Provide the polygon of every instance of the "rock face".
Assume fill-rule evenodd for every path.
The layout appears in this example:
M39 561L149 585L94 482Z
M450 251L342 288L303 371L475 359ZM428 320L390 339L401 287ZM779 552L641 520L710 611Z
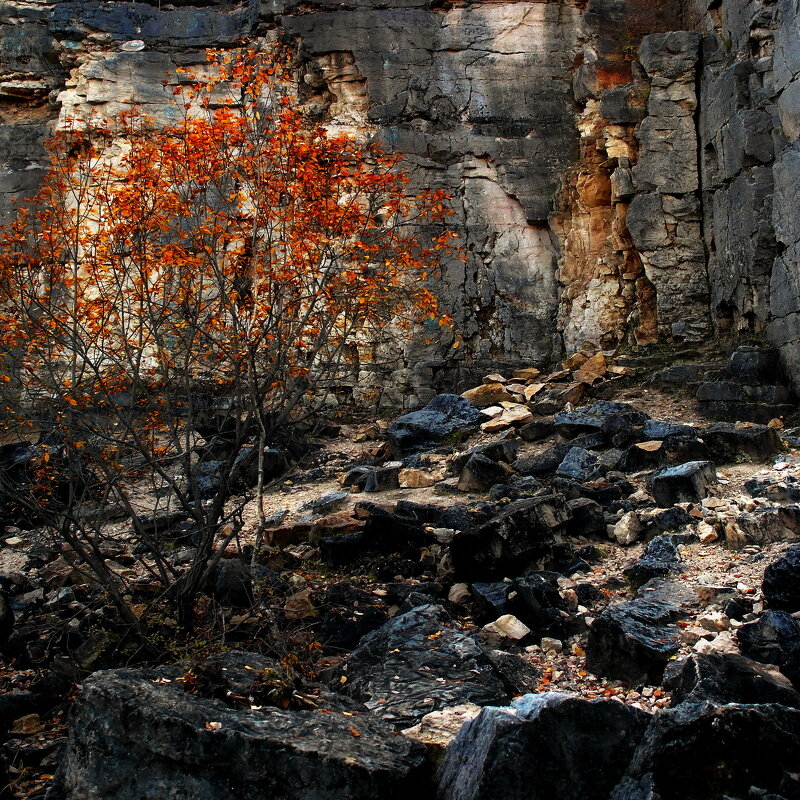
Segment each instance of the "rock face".
M782 362L793 377L800 362L800 236L795 191L800 172L800 71L797 3L725 0L710 8L701 0L669 0L655 8L636 0L509 2L464 6L436 5L424 0L309 4L198 1L169 5L91 0L45 3L15 0L0 10L0 164L0 194L19 198L36 185L47 159L42 144L49 122L92 111L111 116L136 101L158 119L174 119L175 68L203 65L203 49L289 34L300 46L300 100L313 116L335 129L377 136L408 155L412 181L445 189L455 197L452 225L461 235L468 261L447 263L435 288L456 324L431 345L399 345L391 381L365 370L355 391L363 399L380 384L389 402L418 408L445 386L466 383L497 362L542 364L586 345L606 349L627 342L694 341L710 334L741 331L766 337L778 346Z
M255 800L264 796L310 800L345 798L404 797L424 786L424 748L404 737L395 736L386 724L368 714L308 711L235 711L219 701L186 694L175 673L164 679L162 673L133 670L117 670L96 673L83 684L70 729L70 736L54 796L76 800L171 798L190 800Z
M449 747L438 777L440 800L540 800L563 797L605 800L625 769L647 722L647 713L605 700L588 701L562 694L545 693L538 695L526 695L514 701L509 708L486 708L474 719L465 724Z
M649 80L650 91L646 116L637 129L639 148L638 164L632 170L637 194L631 202L627 218L632 239L641 256L646 276L655 289L657 321L661 334L689 340L702 338L708 327L707 295L708 291L702 235L701 210L695 194L699 187L698 165L693 154L697 151L697 135L693 116L697 107L696 76L700 54L700 34L687 32L648 35L642 41L638 56Z

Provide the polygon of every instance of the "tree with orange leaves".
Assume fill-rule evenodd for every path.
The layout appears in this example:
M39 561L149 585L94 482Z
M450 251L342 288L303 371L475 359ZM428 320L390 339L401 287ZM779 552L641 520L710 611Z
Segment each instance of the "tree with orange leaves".
M15 502L55 529L92 568L129 623L143 624L124 602L124 588L102 559L101 509L113 504L131 519L134 532L150 550L141 562L174 602L184 625L191 620L194 601L225 547L239 532L243 501L234 500L243 484L254 490L259 510L256 551L267 526L263 492L272 474L270 445L276 432L318 409L328 395L389 337L433 319L446 324L426 283L444 254L452 252L452 234L446 230L447 198L440 190L410 193L401 157L309 122L291 97L292 68L286 50L210 53L206 77L187 72L175 95L184 112L180 123L158 127L135 109L115 120L77 120L51 140L51 168L39 193L0 234L0 356L5 366L5 438L32 441L26 481L4 481ZM187 571L171 566L146 519L166 509L143 500L155 493L193 525L198 553Z

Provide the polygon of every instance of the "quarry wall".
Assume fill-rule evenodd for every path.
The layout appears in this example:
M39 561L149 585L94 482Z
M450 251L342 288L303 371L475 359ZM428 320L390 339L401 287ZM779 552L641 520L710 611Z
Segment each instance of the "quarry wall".
M467 259L445 263L436 291L456 326L430 347L409 341L397 350L386 399L396 405L418 405L440 389L465 384L499 365L547 364L584 347L604 349L656 342L690 344L714 337L756 336L777 344L790 377L800 357L800 0L666 0L658 5L638 0L443 3L426 0L386 0L148 3L95 0L17 0L0 4L0 214L36 186L47 162L43 142L52 126L89 112L110 116L136 102L157 118L170 119L176 67L202 64L206 47L227 47L289 35L297 43L302 60L297 93L308 112L333 127L379 138L407 155L413 181L449 190ZM363 375L362 387L387 381L385 375Z

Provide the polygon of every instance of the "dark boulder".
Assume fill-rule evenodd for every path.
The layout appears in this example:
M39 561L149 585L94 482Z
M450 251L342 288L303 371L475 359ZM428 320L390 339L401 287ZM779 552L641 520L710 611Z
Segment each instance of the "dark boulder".
M447 437L460 432L468 433L488 418L466 399L454 394L442 394L437 396L424 408L402 416L393 422L387 431L387 437L397 454L422 450L433 447Z
M590 583L576 583L575 590L578 600L581 605L587 606L592 604L604 597L602 590Z
M637 588L654 578L678 574L682 572L680 553L673 535L663 534L651 540L638 560L623 570L625 577Z
M511 602L512 613L528 626L537 642L543 635L561 639L565 634L565 619L560 612L567 608L559 592L556 573L539 572L526 575L515 580L512 585L514 596Z
M581 448L587 450L594 450L608 448L608 438L603 432L597 433L588 433L577 436L570 441L570 446Z
M425 790L424 749L404 737L394 736L391 728L368 713L329 711L235 710L219 700L187 694L176 670L124 670L97 672L84 682L71 716L66 750L51 797L81 800L92 797L132 800L179 797L183 800L257 800L264 797L279 797L283 800L371 800L376 797L401 798Z
M501 650L485 648L484 652L491 662L495 671L503 682L510 696L516 696L536 691L541 683L541 672L535 667L526 661L519 655Z
M663 577L654 577L638 588L636 594L646 600L667 603L683 609L695 607L699 604L697 595L693 589L682 581L670 580Z
M668 531L676 531L688 525L697 523L697 519L693 517L686 511L679 507L674 507L643 516L642 521L644 534L644 538L646 539Z
M732 379L743 385L753 385L768 384L780 381L783 372L777 350L768 348L758 348L750 346L740 346L731 354L727 366L727 372Z
M637 709L607 700L586 701L570 695L549 692L541 694L529 694L515 700L510 708L487 708L463 726L449 747L438 776L440 800L552 800L556 798L572 798L584 800L606 800L610 791L623 774L647 723L648 715Z
M609 800L719 800L760 796L770 792L780 795L791 774L797 771L800 748L800 711L775 704L753 705L728 704L722 705L707 701L684 703L674 709L656 714L652 719L623 778L611 794ZM750 787L758 787L758 795L751 794Z
M667 451L663 441L656 441L634 444L627 448L620 459L619 469L625 472L638 472L657 468L667 463L668 459Z
M50 670L32 681L27 689L11 689L0 695L0 741L3 741L13 721L27 714L34 713L45 714L50 711L61 701L68 697L70 692L73 687L68 681Z
M411 591L406 597L398 609L398 614L404 614L424 606L434 605L438 602L432 595L426 594L420 591Z
M410 517L388 511L376 506L372 506L364 524L363 535L367 551L386 553L416 553L421 547L434 543L434 537L426 531L421 522Z
M664 449L668 463L674 465L685 463L689 461L698 461L709 460L711 456L708 445L697 435L674 435L664 440Z
M736 596L724 603L722 610L724 614L730 618L740 621L747 615L753 612L754 600L751 598Z
M516 459L519 447L519 440L515 438L497 440L470 449L453 459L451 469L455 474L459 474L473 456L479 455L496 462L503 462L510 464Z
M223 559L218 564L212 577L213 596L222 604L237 607L251 607L254 601L253 586L253 578L250 568L240 559Z
M800 503L800 479L795 474L783 474L764 477L754 477L748 480L743 484L743 488L753 497L763 497L774 503Z
M471 511L467 506L460 504L455 504L443 510L439 522L440 527L462 531L484 523L491 519L492 513L490 504L485 504Z
M555 472L571 448L570 444L558 444L549 448L537 456L519 459L516 460L512 465L515 471L524 476L534 476L532 477L545 476Z
M665 671L664 686L673 692L672 705L676 706L685 701L695 702L707 700L720 704L733 703L754 704L775 703L800 709L800 695L786 678L773 668L769 669L762 664L738 654L722 653L701 654L696 653L670 667Z
M482 705L506 703L508 696L505 687L489 660L473 637L452 627L447 613L440 606L426 605L397 616L365 637L344 663L334 681L334 687L363 703L383 719L401 728L406 728L418 723L425 714L452 705L471 703Z
M28 441L0 444L0 525L17 525L26 529L31 525L26 523L26 513L18 501L27 494L33 473L34 460L37 452L36 448Z
M536 479L530 476L524 477L513 477L509 480L507 475L505 481L494 485L490 489L488 494L490 499L495 502L505 498L509 500L516 500L532 496L543 488L542 484Z
M385 556L377 558L374 564L376 575L379 581L390 581L399 579L415 579L421 577L425 572L425 566L417 559L398 556Z
M791 612L800 611L800 545L793 545L782 556L770 564L765 570L762 586L764 597L771 608L781 609Z
M0 591L0 648L9 639L14 629L15 617L5 594Z
M605 507L631 494L636 489L625 477L621 472L609 472L603 477L583 483L570 478L556 477L551 481L551 488L562 494L570 501L582 498L592 500L601 506Z
M783 665L789 654L800 649L800 622L784 611L771 610L766 612L754 622L743 625L738 629L738 638L741 652L754 660L769 664Z
M600 400L589 406L569 412L563 412L554 416L554 424L558 433L568 438L572 438L580 434L601 432L611 437L643 425L650 418L646 413L638 410L628 404L604 400Z
M347 471L341 482L342 487L349 488L354 487L362 491L373 468L366 466L355 466Z
M605 535L607 525L602 506L597 502L588 498L580 497L567 501L572 518L568 526L569 535L583 536L596 535Z
M726 422L750 422L764 425L774 418L789 416L797 410L796 406L790 403L774 404L759 402L724 400L698 401L699 409L704 416ZM769 387L781 391L784 387Z
M653 419L649 419L643 424L642 433L645 440L663 440L675 436L695 436L698 432L694 426L666 421Z
M318 543L322 561L334 567L340 567L353 562L364 556L368 552L367 539L362 532L353 534L335 534L331 536L321 538Z
M475 582L469 585L469 590L475 605L476 621L480 624L491 622L504 615L513 613L508 597L512 589L512 583L500 582Z
M165 511L143 516L137 516L132 519L132 526L137 533L142 536L159 538L164 537L172 538L170 535L175 527L188 520L188 514L184 511Z
M738 420L766 424L770 419L792 413L791 392L783 383L783 375L777 351L773 349L744 346L739 348L730 356L725 375L707 376L707 381L698 387L697 394L700 410L706 415L716 419L734 421Z
M519 436L525 441L538 441L546 438L552 435L555 431L555 429L552 417L547 417L535 420L522 426L518 431Z
M541 562L545 562L553 557L557 533L570 519L569 508L561 495L546 495L541 497L520 500L511 504L500 514L483 524L457 534L450 545L450 554L456 575L465 580L501 580L505 577L518 575Z
M743 385L735 381L705 382L699 386L696 394L701 410L708 410L707 402L716 413L714 416L734 420L757 421L751 417L767 417L774 406L788 403L792 395L787 387L778 385ZM758 404L759 408L754 408L744 415L739 417L733 414L723 412L726 407L738 410L744 404ZM764 404L768 408L761 408Z
M421 503L409 500L400 500L395 506L394 510L396 514L424 524L439 526L443 514L445 509L437 505ZM356 505L356 510L363 510L371 513L377 507L372 504L362 504L360 503ZM466 512L466 507L462 507Z
M363 485L363 491L369 493L385 491L399 488L399 466L388 466L370 471L367 475Z
M694 386L703 381L720 379L726 375L724 368L714 364L691 363L687 364L677 364L671 365L654 374L650 381L651 385L664 389L684 388Z
M223 489L224 483L224 462L217 460L209 460L205 461L201 461L193 465L191 469L191 482L196 488L199 495L202 500L207 500L213 498Z
M231 475L231 486L236 491L242 492L257 485L259 469L258 449L254 447L245 447L240 450L235 459ZM290 457L285 451L274 448L265 448L263 452L263 482L267 483L279 477L289 469L290 463Z
M729 423L717 423L702 430L701 436L709 451L710 457L720 463L735 461L739 457L745 457L760 461L768 460L783 449L780 437L776 431L766 425L736 425Z
M647 114L647 93L642 83L627 83L608 89L602 93L600 101L600 111L603 117L613 124L635 124L641 121Z
M707 496L709 487L717 481L714 463L707 461L693 461L659 470L648 480L648 489L653 495L657 505L663 508L667 508L681 502L698 502Z
M608 467L604 465L598 456L588 450L574 446L569 450L556 470L556 476L563 478L569 478L582 483L600 478L608 471Z
M590 628L586 649L586 663L589 670L598 675L626 681L633 685L644 682L654 684L660 683L665 668L671 657L677 653L679 646L677 626L673 623L681 615L677 608L667 604L637 599L629 602L607 607L594 621Z
M386 610L375 594L356 588L346 581L327 587L318 604L323 616L318 635L319 640L328 652L350 650L357 646L363 636L385 623L388 617Z
M486 491L491 487L504 481L509 478L509 471L496 461L479 453L475 453L467 461L461 471L458 486L461 491Z

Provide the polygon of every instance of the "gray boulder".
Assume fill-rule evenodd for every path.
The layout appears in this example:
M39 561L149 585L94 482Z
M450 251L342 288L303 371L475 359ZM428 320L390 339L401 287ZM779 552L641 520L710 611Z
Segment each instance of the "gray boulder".
M254 800L270 797L283 800L370 800L375 797L404 798L424 787L424 751L420 745L393 734L389 726L367 713L329 711L235 710L220 701L187 694L176 670L122 670L99 671L86 680L73 708L65 754L51 797L78 800Z
M515 700L509 708L484 708L476 718L465 724L449 747L438 778L440 800L552 800L556 798L580 798L584 800L604 800L624 772L647 723L648 716L645 712L611 701L601 700L587 701L570 695L550 692L542 694L529 694Z
M647 729L624 777L611 794L609 800L719 800L729 797L779 796L791 798L798 785L790 773L796 773L800 748L800 711L777 704L748 705L732 703L722 705L707 701L683 703L675 709L655 715ZM750 787L757 787L758 794L751 794Z
M658 471L653 475L648 483L648 487L658 505L663 508L667 508L681 502L698 502L707 496L709 487L717 481L715 465L709 461L692 461L677 466L665 468Z
M790 612L800 611L800 545L793 545L784 554L769 565L765 571L762 587L765 599L772 608L783 609Z
M402 416L395 420L387 431L387 436L397 453L410 452L427 449L434 446L443 439L460 431L470 431L489 418L483 414L469 401L457 395L451 394L442 394L433 398L428 405L421 409Z
M682 559L674 535L664 534L655 537L651 540L638 560L624 569L624 575L636 588L640 587L654 578L659 578L681 573L682 569L681 564Z
M571 518L570 511L563 496L554 494L528 499L522 499L507 506L505 511L483 524L457 534L450 544L450 553L455 573L465 580L501 580L508 576L520 575L529 567L541 562L548 562L552 557L558 534Z
M586 649L586 667L595 674L626 681L634 685L641 682L660 683L666 665L679 649L678 632L674 621L681 615L679 609L668 604L637 599L629 602L608 607L595 620L590 628Z

